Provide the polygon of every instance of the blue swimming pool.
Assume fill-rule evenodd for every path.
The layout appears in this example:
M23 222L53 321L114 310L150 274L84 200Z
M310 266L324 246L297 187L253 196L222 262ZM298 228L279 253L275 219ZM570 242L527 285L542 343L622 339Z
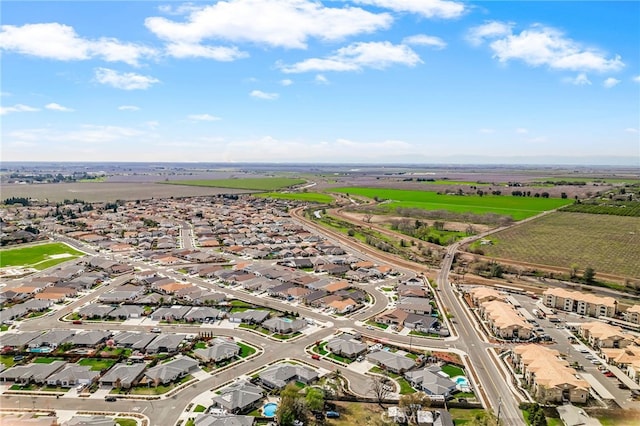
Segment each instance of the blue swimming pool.
M460 387L469 387L469 383L467 378L463 376L457 376L454 380L456 384Z
M268 403L263 406L263 413L264 417L275 417L277 408L277 404L275 403Z

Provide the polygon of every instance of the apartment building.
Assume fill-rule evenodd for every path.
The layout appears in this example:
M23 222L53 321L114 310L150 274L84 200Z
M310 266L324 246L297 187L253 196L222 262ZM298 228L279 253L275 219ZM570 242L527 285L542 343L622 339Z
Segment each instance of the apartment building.
M596 317L602 316L613 317L617 311L617 302L615 298L567 290L563 288L549 288L543 292L543 302L546 306L568 312L575 312L581 315Z

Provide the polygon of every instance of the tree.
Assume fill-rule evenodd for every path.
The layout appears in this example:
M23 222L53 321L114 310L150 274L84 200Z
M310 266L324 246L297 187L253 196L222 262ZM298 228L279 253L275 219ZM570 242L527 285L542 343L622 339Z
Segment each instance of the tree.
M297 420L307 424L307 408L304 397L303 397L295 383L289 383L280 393L280 402L277 409L276 416L279 425L284 426L293 426L295 421Z
M399 402L399 406L404 409L404 411L409 421L417 424L417 413L418 411L428 407L431 405L431 399L423 392L415 392L415 393L403 395L400 398Z
M570 277L573 278L571 279L576 278L578 270L578 265L574 263L570 267Z
M305 397L305 401L307 408L313 412L318 412L322 411L324 407L325 397L324 392L322 389L315 387L309 387Z
M596 273L593 267L588 266L590 267L586 267L583 276L584 281L588 283L592 283L594 280Z
M382 407L382 402L392 393L393 387L388 384L390 380L386 374L382 375L376 375L371 377L370 391L374 396L377 400L379 405Z

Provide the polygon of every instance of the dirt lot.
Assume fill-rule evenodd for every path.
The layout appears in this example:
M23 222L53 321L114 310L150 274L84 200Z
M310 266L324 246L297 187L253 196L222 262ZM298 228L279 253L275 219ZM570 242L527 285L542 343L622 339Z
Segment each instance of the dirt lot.
M402 220L407 218L397 216L373 215L370 223L385 226L390 224L394 220ZM445 230L465 232L469 225L469 224L457 222L445 221ZM341 216L355 221L364 223L363 220L364 214L355 212L341 211ZM474 227L479 234L487 231L492 228L490 226L478 224L473 224ZM435 221L421 219L422 222L426 223L431 227Z

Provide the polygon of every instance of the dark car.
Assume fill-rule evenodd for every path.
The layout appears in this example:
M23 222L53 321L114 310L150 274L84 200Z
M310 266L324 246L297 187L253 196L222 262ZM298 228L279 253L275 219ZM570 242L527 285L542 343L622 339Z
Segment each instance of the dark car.
M327 411L326 413L326 417L329 418L338 418L340 417L340 413L335 411Z
M114 402L118 399L114 396L106 396L105 399L105 401L110 402Z

